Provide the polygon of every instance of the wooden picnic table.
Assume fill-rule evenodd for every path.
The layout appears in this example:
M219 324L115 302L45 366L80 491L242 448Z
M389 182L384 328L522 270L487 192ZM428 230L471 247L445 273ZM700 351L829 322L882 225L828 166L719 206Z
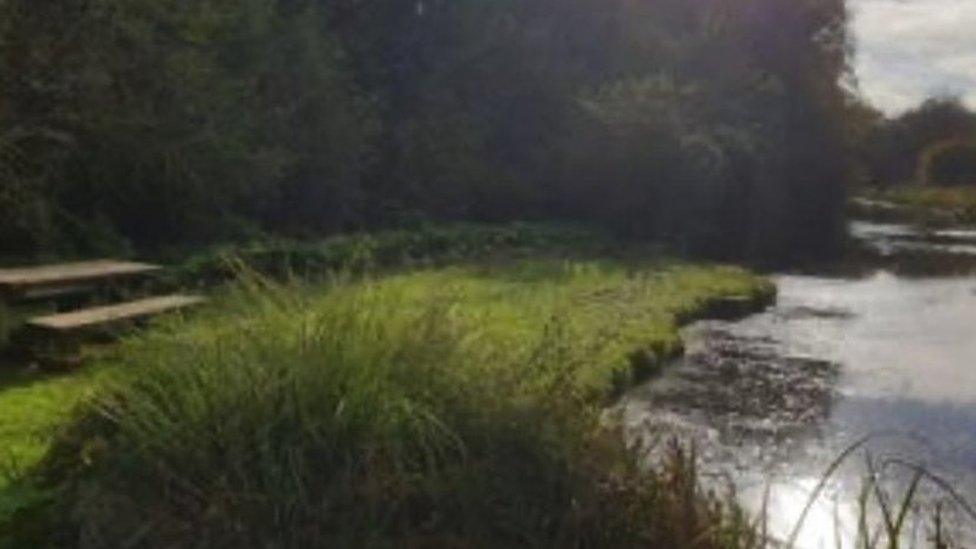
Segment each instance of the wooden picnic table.
M28 299L88 290L99 284L105 284L144 275L158 271L162 268L152 264L106 259L99 260L7 269L0 269L0 297Z
M47 364L56 365L80 365L82 344L95 336L112 337L121 333L122 328L131 327L151 317L192 307L206 300L201 296L177 294L136 299L118 303L99 305L105 298L120 300L119 291L123 289L122 283L161 270L160 266L144 263L107 259L28 267L0 269L0 298L16 305L31 300L39 301L50 300L69 310L28 318L17 334L18 344L22 351ZM88 294L93 298L79 301L73 298ZM141 294L147 288L129 288ZM130 291L120 295L131 295ZM72 299L69 305L66 298Z

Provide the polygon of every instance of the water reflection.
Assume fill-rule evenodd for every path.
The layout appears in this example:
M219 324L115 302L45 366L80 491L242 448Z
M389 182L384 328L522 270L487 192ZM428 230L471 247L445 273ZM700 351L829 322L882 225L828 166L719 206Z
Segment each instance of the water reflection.
M976 255L976 230L966 229L924 229L905 224L889 223L880 223L864 221L853 221L850 225L850 232L853 237L866 243L884 256L907 251L924 251L941 252L965 255Z
M824 548L834 549L850 547L855 543L857 536L858 509L855 502L843 496L836 486L828 486L821 497L806 512L806 518L800 526L798 539L804 548ZM820 483L820 478L812 476L778 480L774 483L748 487L742 493L742 499L747 507L754 509L768 508L775 511L768 514L767 531L774 533L783 533L782 537L789 535L796 525L795 518L804 513L811 493L815 491Z
M843 319L819 318L795 319L791 322L778 322L775 314L758 316L747 320L737 329L773 335L793 352L802 352L844 364L841 388L846 395L890 397L939 403L947 402L965 406L976 405L976 279L969 277L934 279L903 279L883 272L862 280L832 280L813 277L778 277L781 307L799 306L846 310L851 316Z

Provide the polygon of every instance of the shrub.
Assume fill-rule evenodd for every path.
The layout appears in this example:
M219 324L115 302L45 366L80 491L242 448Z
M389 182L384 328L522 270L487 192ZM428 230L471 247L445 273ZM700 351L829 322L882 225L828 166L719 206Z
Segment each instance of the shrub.
M414 229L385 231L369 234L354 234L335 237L322 241L269 240L245 245L228 245L192 255L170 271L164 283L174 287L217 283L235 278L241 265L264 276L282 280L293 276L309 280L326 278L339 271L358 272L395 267L421 266L471 260L478 260L507 255L556 255L560 254L585 255L606 246L606 238L598 232L556 225L513 223L506 225L459 224L434 226L426 225Z
M935 186L948 186L971 185L976 186L976 142L950 141L934 145L923 152L920 160L924 183Z

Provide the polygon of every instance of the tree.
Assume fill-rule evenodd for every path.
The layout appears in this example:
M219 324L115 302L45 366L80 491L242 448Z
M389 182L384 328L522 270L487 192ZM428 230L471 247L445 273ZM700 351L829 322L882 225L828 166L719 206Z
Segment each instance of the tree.
M976 185L976 141L956 140L949 140L929 146L920 156L920 180L929 185L942 186Z
M976 114L968 110L958 98L930 98L915 108L894 119L882 121L869 136L867 148L870 177L876 184L885 185L924 181L924 177L918 177L925 171L923 153L929 148L943 143L976 138Z
M2 70L18 76L0 84L0 136L28 127L30 136L6 147L24 159L0 205L25 215L0 227L0 238L18 239L23 226L45 227L25 250L44 248L75 234L79 249L113 234L151 251L169 242L203 242L240 237L256 230L304 236L402 223L409 219L464 220L554 219L598 224L630 237L658 239L686 252L735 257L787 259L797 253L830 253L842 237L843 188L851 172L845 115L850 102L842 87L850 51L843 0L748 0L732 5L724 0L260 0L69 0L53 3L3 0Z

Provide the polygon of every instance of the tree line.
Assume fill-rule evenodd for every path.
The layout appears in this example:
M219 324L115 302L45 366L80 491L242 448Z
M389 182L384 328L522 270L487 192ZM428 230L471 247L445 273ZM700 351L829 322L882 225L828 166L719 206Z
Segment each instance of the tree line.
M247 238L263 234L314 237L346 231L444 221L554 220L594 225L626 237L656 239L678 251L727 258L785 260L833 252L841 241L844 190L854 171L848 112L853 102L844 85L851 51L844 0L342 0L0 0L0 227L0 255L91 253L104 249L154 250L165 246Z
M862 119L866 128L860 133L857 160L862 169L862 178L869 185L879 187L909 184L941 186L976 185L976 113L967 108L958 97L931 97L918 106L894 117L886 118L879 113L866 110Z

